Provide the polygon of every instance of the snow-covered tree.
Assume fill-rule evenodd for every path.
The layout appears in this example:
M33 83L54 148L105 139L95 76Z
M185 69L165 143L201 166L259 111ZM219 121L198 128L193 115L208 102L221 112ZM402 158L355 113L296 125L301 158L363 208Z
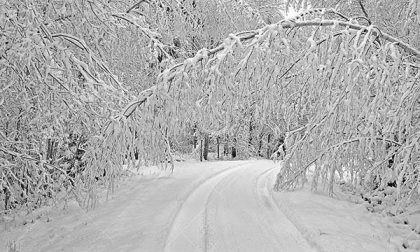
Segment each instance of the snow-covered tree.
M418 194L420 118L419 99L419 7L416 1L347 1L334 6L328 1L285 1L235 1L223 0L211 2L194 0L142 1L15 1L6 2L1 14L1 70L0 115L4 120L0 121L0 193L5 211L23 203L32 208L61 196L75 195L81 205L88 207L95 204L97 185L103 182L112 191L126 164L131 165L137 159L140 165L158 164L172 158L173 152L183 148L180 144L194 132L204 138L229 139L229 146L244 157L265 153L274 158L285 157L275 185L276 189L291 189L304 182L309 169L313 171L312 189L317 190L320 184L327 186L331 195L336 174L350 173L353 186L363 186L365 191L372 193L393 184L396 190L388 197L391 204L404 199L406 204ZM385 7L398 5L402 9Z

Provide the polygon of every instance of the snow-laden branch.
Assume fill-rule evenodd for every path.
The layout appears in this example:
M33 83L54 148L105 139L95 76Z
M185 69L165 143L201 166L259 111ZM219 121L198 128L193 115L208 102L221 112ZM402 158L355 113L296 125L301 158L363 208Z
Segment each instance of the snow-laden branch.
M312 20L308 21L300 21L296 22L290 21L283 21L282 27L285 28L301 27L310 26L332 26L337 25L341 26L346 27L352 30L368 30L369 27L357 24L351 22L347 22L334 20ZM382 32L378 29L372 30L372 35L380 37L392 43L394 43L408 53L412 54L416 58L420 59L420 50L419 50L400 40L384 32Z
M147 28L143 27L133 20L131 18L127 13L115 13L111 15L115 18L117 18L125 21L139 29L144 35L150 39L159 50L166 58L171 59L172 59L172 56L168 55L170 54L163 49L168 46L166 45L165 45L158 39L161 35L158 33L151 30Z
M319 160L330 151L343 146L357 142L359 142L365 140L371 140L384 141L395 145L401 148L402 144L391 139L387 139L380 137L357 137L359 138L354 138L346 140L343 141L333 145L324 150L309 162L301 168L293 173L293 175L287 178L287 181L277 181L275 185L275 190L279 191L280 187L280 183L277 183L279 182L283 182L283 187L287 188L289 186L303 173L312 165L317 161ZM371 170L377 167L381 164L389 160L395 153L391 153L387 158L376 164L375 164Z
M241 43L245 43L257 38L258 41L254 41L249 45L251 46L265 38L265 34L273 30L303 27L334 26L340 26L357 31L363 30L370 31L372 36L380 37L381 38L397 45L408 53L419 59L420 59L420 51L406 43L376 28L372 30L372 27L360 25L351 21L327 20L314 20L300 21L298 20L307 15L319 13L323 14L328 13L336 14L342 17L339 13L332 9L316 9L314 10L309 10L292 18L279 21L278 23L272 24L256 30L240 32L230 36L222 43L218 47L211 49L204 48L198 51L194 57L186 59L183 63L176 64L162 72L157 78L162 82L170 82L175 78L178 72L184 70L190 66L215 55L223 51L228 47L232 40L236 40ZM122 115L127 118L132 115L132 114L138 106L144 103L157 91L164 87L164 85L157 85L143 91L139 96L139 98L132 102L123 110ZM115 15L115 16L126 20L123 16Z
M38 159L22 153L20 153L13 151L0 147L0 151L6 154L10 155L14 157L23 159L31 161L38 163L43 166L54 169L59 171L64 175L70 180L74 183L74 181L64 170L57 166L47 163L46 160L44 160Z

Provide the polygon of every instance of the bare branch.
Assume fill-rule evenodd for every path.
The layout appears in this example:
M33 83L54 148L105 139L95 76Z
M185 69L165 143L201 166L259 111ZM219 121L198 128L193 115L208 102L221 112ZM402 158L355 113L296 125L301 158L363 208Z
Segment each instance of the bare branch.
M369 16L365 8L364 7L363 2L362 4L362 0L358 0L358 2L365 16L365 17L369 19Z
M139 6L141 3L145 2L149 4L151 3L147 0L141 0L129 8L126 12L127 13L128 13Z

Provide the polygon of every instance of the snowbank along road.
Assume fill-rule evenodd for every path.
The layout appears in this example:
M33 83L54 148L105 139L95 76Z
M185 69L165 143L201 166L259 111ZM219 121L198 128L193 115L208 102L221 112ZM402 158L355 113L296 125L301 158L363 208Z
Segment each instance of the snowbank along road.
M271 191L279 165L269 161L255 161L229 161L200 163L188 162L178 164L173 176L157 178L135 177L123 184L113 198L87 213L74 206L69 208L66 213L57 214L51 213L48 222L37 220L26 225L8 232L0 232L0 250L6 247L6 243L11 240L15 240L20 251L355 251L392 251L386 243L387 237L364 219L358 219L352 214L360 210L356 209L346 212L351 206L349 202L342 203L322 196L302 193L282 195ZM323 230L315 234L304 225L312 222L317 223L315 230ZM340 224L343 216L352 216L346 226ZM362 236L357 236L361 231L367 233ZM297 213L299 209L303 214Z

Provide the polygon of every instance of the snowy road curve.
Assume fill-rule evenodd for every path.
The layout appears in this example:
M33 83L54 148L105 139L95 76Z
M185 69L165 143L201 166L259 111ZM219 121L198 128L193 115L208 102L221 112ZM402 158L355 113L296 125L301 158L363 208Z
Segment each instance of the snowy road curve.
M290 221L278 209L272 199L270 193L277 166L272 163L260 163L256 165L252 162L228 170L206 181L191 193L177 215L166 242L165 251L313 251L306 241Z

